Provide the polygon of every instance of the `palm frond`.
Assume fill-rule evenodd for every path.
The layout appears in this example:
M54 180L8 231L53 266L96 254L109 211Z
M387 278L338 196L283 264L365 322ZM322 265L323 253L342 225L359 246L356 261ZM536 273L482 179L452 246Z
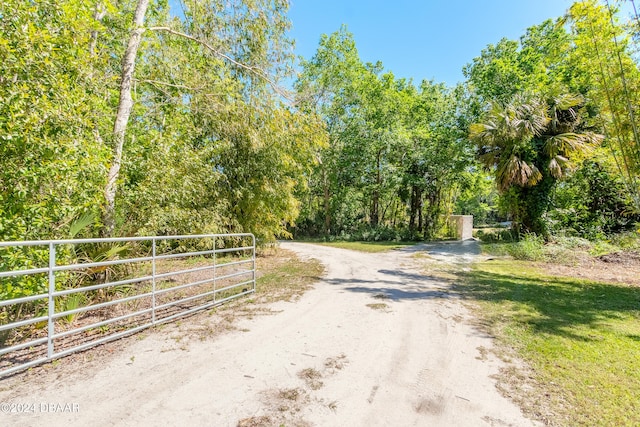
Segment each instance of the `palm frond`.
M508 103L492 103L487 110L483 122L470 125L470 138L478 145L478 158L489 168L494 168L496 181L499 190L503 192L513 185L527 187L537 185L543 178L542 167L523 159L538 158L541 153L546 159L544 165L545 173L556 179L560 179L571 166L570 159L589 150L602 140L602 136L592 133L577 133L580 123L579 111L585 100L579 95L553 93L546 100L538 94L525 92L514 96ZM539 152L538 138L543 140L542 153Z
M511 155L505 163L497 166L496 174L496 182L499 190L505 192L511 185L517 185L522 187L529 186L533 186L539 182L542 178L542 174L534 164L530 164L524 161L515 155Z
M551 158L548 167L549 171L553 177L557 179L561 179L564 175L566 170L569 168L570 164L569 160L562 156L558 155Z
M570 94L564 93L566 94L557 94L551 97L548 103L549 107L548 110L550 119L549 128L551 132L555 133L559 132L561 133L574 130L579 123L578 110L584 102L584 98L580 95Z
M91 225L96 221L96 216L92 213L86 213L78 218L70 225L69 234L71 238L75 238L78 234Z
M551 158L555 157L557 155L568 157L575 153L590 151L593 147L592 141L597 140L596 134L579 134L571 132L546 137L544 148L543 148L546 155Z
M553 98L550 103L552 107L556 108L560 110L566 110L573 109L583 104L584 102L584 96L577 94L564 93Z

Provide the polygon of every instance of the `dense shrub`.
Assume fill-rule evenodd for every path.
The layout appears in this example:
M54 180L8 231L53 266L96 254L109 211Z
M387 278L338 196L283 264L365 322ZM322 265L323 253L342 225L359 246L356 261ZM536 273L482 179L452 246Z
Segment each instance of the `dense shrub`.
M602 165L595 161L587 161L568 181L559 185L554 194L553 203L556 208L547 214L547 219L555 234L583 237L592 240L603 239L611 235L631 230L640 219L640 215L633 212L632 204L625 187L619 177L611 173Z
M516 240L516 237L514 233L511 229L490 229L486 230L480 229L475 234L475 238L476 237L485 243L497 243L512 242Z

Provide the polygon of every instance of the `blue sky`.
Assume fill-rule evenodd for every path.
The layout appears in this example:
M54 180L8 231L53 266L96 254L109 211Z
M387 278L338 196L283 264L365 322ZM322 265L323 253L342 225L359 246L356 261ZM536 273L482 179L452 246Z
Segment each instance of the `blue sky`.
M364 62L381 61L386 69L391 71L398 77L413 78L417 84L423 79L432 79L452 85L463 80L462 67L480 54L481 50L489 44L494 44L504 37L517 40L531 26L562 15L573 4L570 0L366 0L291 0L289 16L293 26L290 36L296 40L296 54L309 59L316 52L321 33L329 34L338 30L341 24L347 24L349 31L353 33L360 56Z
M489 44L495 44L502 38L517 39L522 36L528 27L539 24L545 20L562 16L575 0L290 0L289 18L293 27L288 36L296 41L295 54L308 59L314 55L321 35L336 32L343 23L354 36L361 59L366 62L382 61L386 71L392 71L397 78L412 78L417 85L423 79L445 82L450 87L463 80L462 68L473 60ZM178 0L169 0L172 12L180 16ZM630 16L631 8L626 2L623 7L623 16Z

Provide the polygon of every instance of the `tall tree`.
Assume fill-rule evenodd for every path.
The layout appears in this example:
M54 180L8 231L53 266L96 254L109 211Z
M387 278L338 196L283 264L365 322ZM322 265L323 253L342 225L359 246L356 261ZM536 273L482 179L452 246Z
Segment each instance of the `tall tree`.
M492 103L483 121L472 125L470 129L470 136L477 144L481 161L489 168L494 168L496 183L499 191L507 195L516 230L536 233L547 237L548 229L543 217L549 206L551 191L556 182L564 177L572 164L572 160L589 149L601 140L601 136L588 131L580 133L581 118L580 111L584 104L581 97L564 94L549 97L545 99L537 94L515 95L509 103Z
M284 34L289 25L285 15L288 4L287 0L249 2L242 0L230 2L213 1L209 2L187 2L183 4L184 19L180 21L174 19L171 25L145 25L145 16L149 0L139 0L132 18L133 23L122 63L122 72L120 80L120 94L113 133L113 154L105 194L104 226L107 234L112 234L115 226L116 191L119 178L126 132L133 106L131 91L138 51L144 31L151 31L186 40L201 53L198 61L210 61L209 66L219 67L217 72L207 73L214 79L224 76L229 79L227 95L235 97L237 103L244 104L247 99L250 109L261 108L257 105L252 106L253 100L273 96L266 86L277 89L276 83L270 72L281 72L286 69L288 57L286 50L289 44ZM167 97L167 101L177 101L194 114L207 105L198 103L198 91L195 86L142 78L137 79L155 86L170 86L183 89L182 99ZM143 53L143 62L148 57Z
M580 71L574 77L574 85L584 88L598 113L598 123L603 129L607 137L605 144L613 155L619 174L624 178L628 191L632 195L636 209L640 212L640 113L638 107L640 88L640 71L637 64L632 58L629 42L630 36L625 27L619 22L617 10L608 2L604 5L594 0L586 0L574 3L569 12L570 23L574 34L575 46L568 59L572 69Z
M359 58L352 35L343 27L340 31L322 38L316 55L306 64L297 85L301 107L318 114L326 124L330 145L320 153L321 162L311 177L312 194L305 210L307 231L318 230L318 211L322 210L324 234L360 234L376 239L383 234L394 237L402 230L405 236L433 236L441 223L446 193L457 173L469 158L464 127L459 127L456 94L443 86L425 81L418 90L410 80L398 79L390 72L385 72L381 63L363 64Z
M342 227L336 221L342 206L351 202L347 200L350 186L358 179L360 163L352 150L345 149L353 139L357 139L361 129L359 125L363 123L362 112L357 106L360 101L358 87L367 70L359 57L352 34L344 26L331 35L322 35L317 52L312 59L303 63L303 71L295 84L298 95L298 102L301 110L320 117L325 124L328 137L328 145L318 153L319 162L309 179L314 183L311 190L321 198L322 228L325 235ZM308 215L316 216L312 213L314 201L310 200L307 207ZM342 217L342 222L347 218Z
M122 61L122 69L120 81L119 100L113 128L113 155L107 178L107 183L105 189L105 199L106 203L103 220L106 235L112 235L115 228L115 209L116 185L120 172L126 131L133 105L131 92L137 53L140 45L144 28L145 15L149 4L149 0L139 0L134 13L132 26L126 49ZM92 43L96 35L92 32Z
M286 224L294 220L298 207L293 195L322 140L317 121L282 101L284 93L276 85L291 66L291 42L286 38L288 0L182 1L183 18L170 17L166 0L36 2L12 0L1 5L0 18L0 157L0 238L11 239L66 237L73 219L90 212L98 219L88 234L133 234L180 233L235 230L254 231L266 240L286 232Z
M450 209L451 191L460 177L460 173L468 167L472 160L472 153L466 137L466 126L463 118L468 107L462 97L464 93L461 88L450 89L441 84L423 81L415 95L415 102L406 120L411 141L403 160L404 199L408 200L409 220L408 226L412 235L432 238L444 224L444 218Z
M571 38L566 28L564 18L554 20L547 20L538 25L530 27L518 41L504 38L495 45L489 45L469 64L464 67L463 72L475 93L483 102L487 103L492 101L507 102L515 95L527 91L542 91L566 85L570 71L566 58L571 46Z

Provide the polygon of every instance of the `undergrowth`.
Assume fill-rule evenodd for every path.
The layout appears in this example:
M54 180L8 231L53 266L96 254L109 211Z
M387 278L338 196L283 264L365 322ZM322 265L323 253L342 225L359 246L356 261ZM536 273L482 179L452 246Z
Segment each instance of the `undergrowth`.
M620 251L631 251L640 250L640 232L636 231L613 236L606 240L590 241L584 238L555 236L548 241L534 234L526 234L518 241L512 242L490 243L483 243L482 248L485 253L497 256L510 256L517 260L543 262L554 262L564 264L574 264L583 256L598 256Z

